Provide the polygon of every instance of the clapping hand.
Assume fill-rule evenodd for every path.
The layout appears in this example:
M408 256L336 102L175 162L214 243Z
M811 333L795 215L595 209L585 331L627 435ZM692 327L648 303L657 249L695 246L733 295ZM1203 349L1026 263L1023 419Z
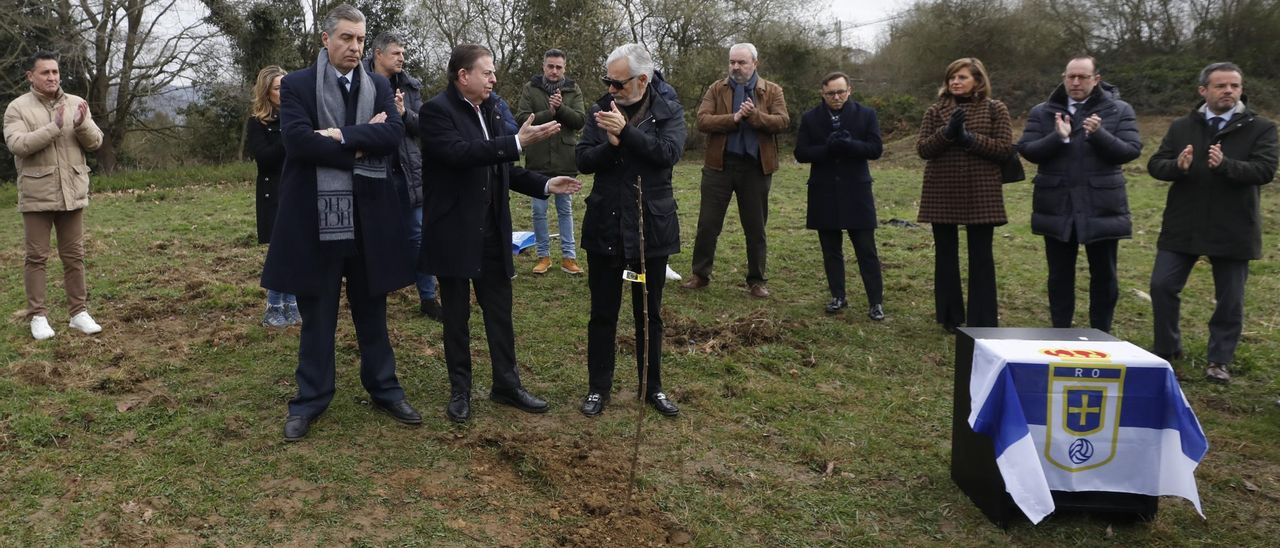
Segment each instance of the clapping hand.
M1055 130L1059 137L1064 140L1068 139L1072 130L1071 119L1068 115L1061 113L1055 113Z
M54 121L57 127L60 129L63 127L64 122L64 118L65 104L59 106L55 113L54 117Z
M549 109L553 116L558 108L562 105L563 101L561 90L557 89L553 94L549 96L548 100L549 104Z
M1220 143L1215 143L1208 148L1208 164L1210 168L1216 168L1222 164L1224 157Z
M582 186L581 182L572 177L564 176L557 176L548 180L547 188L549 193L554 194L571 194L580 190Z
M620 144L620 135L626 124L626 119L618 108L615 102L611 102L609 111L599 111L595 113L595 119L598 126L605 131L610 144L616 146Z
M854 143L852 136L848 130L841 130L831 133L827 140L827 144L830 150L837 152L844 153L852 152Z
M1082 122L1082 126L1085 132L1086 137L1094 133L1101 126L1102 120L1096 113L1091 115Z
M73 123L75 127L79 127L83 123L87 117L88 113L88 106L86 102L82 102L78 105L76 114Z
M1181 170L1185 172L1190 170L1192 164L1194 153L1193 145L1188 144L1177 157L1177 167Z
M755 109L754 104L750 97L746 97L741 104L738 111L734 113L734 123L740 122L743 118L751 116L754 112Z
M518 136L519 142L522 147L543 141L559 133L561 126L559 122L553 121L543 124L537 125L533 125L534 115L531 114L519 129Z
M395 105L398 112L402 117L406 110L404 103L404 95L402 91L397 89L395 93Z

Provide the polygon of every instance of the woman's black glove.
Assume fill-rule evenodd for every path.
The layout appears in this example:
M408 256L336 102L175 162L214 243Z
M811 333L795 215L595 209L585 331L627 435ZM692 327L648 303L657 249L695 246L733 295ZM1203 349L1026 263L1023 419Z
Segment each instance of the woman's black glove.
M961 108L957 107L951 115L947 126L944 128L943 137L950 141L956 141L961 139L964 132L965 111Z

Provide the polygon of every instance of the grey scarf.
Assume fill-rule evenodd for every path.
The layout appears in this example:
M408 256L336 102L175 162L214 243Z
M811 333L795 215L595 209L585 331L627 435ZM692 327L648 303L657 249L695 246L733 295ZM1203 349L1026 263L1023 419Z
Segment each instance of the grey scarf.
M317 165L316 169L319 240L326 241L355 240L355 231L353 184L353 176L357 175L371 179L387 179L386 157L366 155L355 160L355 165L352 171ZM336 72L329 62L327 48L321 48L316 61L317 76L316 80L317 116L319 128L343 127L346 119L346 106ZM366 123L374 114L376 90L362 64L357 63L356 69L360 83L355 103L357 123Z
M759 145L754 129L744 117L739 123L737 131L729 135L727 146L729 152L754 158L759 158ZM749 97L753 97L758 80L758 73L753 73L750 79L745 84L739 84L730 76L729 81L733 94L730 112L737 112L744 101Z

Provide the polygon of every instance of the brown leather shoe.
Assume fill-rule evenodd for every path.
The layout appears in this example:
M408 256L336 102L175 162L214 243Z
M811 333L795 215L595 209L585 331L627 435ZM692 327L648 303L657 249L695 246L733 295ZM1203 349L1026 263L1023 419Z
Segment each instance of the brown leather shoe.
M1229 383L1231 378L1226 365L1210 362L1210 363L1206 370L1206 378L1210 381L1225 384Z
M709 284L709 279L695 273L691 273L688 280L680 286L685 289L701 289L707 287Z
M763 283L757 283L749 285L749 292L753 297L763 299L769 297L770 293Z
M561 263L561 270L571 275L579 275L583 273L583 269L578 264L575 259L569 258L564 258Z
M547 272L551 265L551 259L548 257L540 257L538 261L532 269L532 273L540 275Z

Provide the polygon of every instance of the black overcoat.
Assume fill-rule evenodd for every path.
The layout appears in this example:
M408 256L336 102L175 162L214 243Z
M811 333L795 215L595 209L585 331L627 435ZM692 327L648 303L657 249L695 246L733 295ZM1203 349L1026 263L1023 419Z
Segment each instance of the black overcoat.
M827 144L829 136L835 131L830 109L824 103L806 112L801 120L794 156L799 163L812 163L807 185L808 199L806 228L818 230L869 230L877 227L876 209L872 188L873 180L869 171L868 160L878 159L882 153L881 135L875 110L849 99L839 111L840 131L848 131L852 140L852 151L835 150Z
M319 241L316 165L349 170L354 168L356 151L389 157L394 154L403 136L403 125L394 104L394 95L387 80L378 74L366 73L369 80L353 84L353 93L358 93L357 85L375 85L377 89L374 112L386 112L386 122L377 124L359 123L341 128L345 144L315 133L318 128L316 88L316 70L314 66L284 76L281 89L281 126L286 155L280 186L280 203L262 278L263 288L301 295L317 295L332 288L325 287L342 268L343 258L330 243ZM353 189L357 219L356 232L371 295L385 294L414 282L409 253L407 229L392 178L370 179L355 177Z
M418 269L423 273L449 277L480 278L484 243L485 209L490 191L488 185L499 185L493 193L499 233L509 242L511 230L508 189L546 200L545 187L548 177L512 164L519 158L515 135L507 134L492 94L482 102L480 109L492 138L486 140L480 121L472 106L452 84L425 103L419 113L423 166L424 215L422 241ZM509 278L516 272L509 253L505 261L506 274Z
M612 96L607 94L589 109L583 135L575 149L577 170L584 174L594 174L594 180L587 198L579 245L589 253L634 259L640 257L639 222L636 181L640 179L644 195L645 258L669 256L680 252L680 233L676 203L672 187L672 168L682 157L687 131L682 105L650 91L650 105L645 118L635 125L628 123L620 134L618 147L609 144L607 135L595 122L595 113L611 107Z
M257 238L260 244L269 243L278 207L279 198L278 194L279 182L285 158L285 151L281 136L279 118L264 123L255 117L250 117L246 124L247 144L248 151L253 157L257 167L257 175L255 187L255 203Z
M1156 180L1171 181L1157 248L1186 254L1244 260L1262 258L1262 218L1260 210L1260 186L1271 182L1276 176L1278 159L1277 129L1275 123L1247 109L1235 114L1220 132L1212 128L1205 119L1203 102L1195 111L1174 121L1148 164L1148 171ZM1194 155L1190 171L1184 172L1177 167L1177 157L1187 145L1193 145ZM1208 167L1207 148L1215 143L1220 144L1225 159L1215 168Z
M1033 233L1066 242L1072 239L1084 244L1131 237L1131 219L1122 165L1137 158L1142 150L1134 109L1119 98L1118 89L1102 81L1072 116L1069 110L1065 87L1060 84L1047 100L1030 110L1023 134L1016 146L1022 157L1039 166L1034 180L1031 226ZM1073 120L1069 142L1064 142L1056 131L1055 116L1062 113ZM1101 126L1086 137L1082 122L1094 114L1101 118Z

